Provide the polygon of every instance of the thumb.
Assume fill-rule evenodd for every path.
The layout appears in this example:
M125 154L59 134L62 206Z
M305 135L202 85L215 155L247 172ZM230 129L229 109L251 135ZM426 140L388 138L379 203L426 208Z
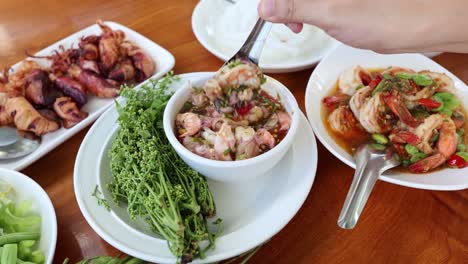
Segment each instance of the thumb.
M295 22L300 23L304 22L307 23L311 23L314 17L316 12L314 12L317 8L316 0L262 0L259 5L258 8L259 15L264 19L272 22L279 23L286 23Z

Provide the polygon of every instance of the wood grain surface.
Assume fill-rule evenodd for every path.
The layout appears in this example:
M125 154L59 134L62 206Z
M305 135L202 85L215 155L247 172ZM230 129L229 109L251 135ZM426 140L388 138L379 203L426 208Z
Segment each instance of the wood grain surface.
M340 161L319 144L318 170L314 185L304 205L291 222L253 257L249 263L468 263L468 190L452 192L427 191L408 188L382 182L377 183L357 227L349 232L341 229L335 224L352 178L353 170ZM197 0L107 1L71 0L67 1L47 0L1 0L0 5L0 66L4 67L17 62L25 57L25 51L35 52L93 23L98 19L115 21L135 30L168 49L176 58L175 72L180 73L215 70L223 63L199 45L191 29L191 14ZM39 183L48 193L55 207L58 220L58 240L54 263L60 263L68 256L73 262L86 257L105 254L116 255L120 253L104 241L90 228L79 210L73 191L73 170L76 154L87 131L87 128L23 171ZM292 90L303 110L305 88L312 69L294 73L272 75ZM468 81L468 55L444 54L434 59L466 82Z

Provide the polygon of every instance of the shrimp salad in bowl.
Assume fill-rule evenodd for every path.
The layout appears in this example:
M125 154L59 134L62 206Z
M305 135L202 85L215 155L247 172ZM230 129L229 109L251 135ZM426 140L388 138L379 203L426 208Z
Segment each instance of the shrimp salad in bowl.
M322 100L322 116L326 128L339 145L351 153L360 145L371 142L374 148L383 150L390 149L401 162L401 167L412 173L426 173L443 167L463 168L468 166L468 153L466 148L465 119L467 114L456 94L454 82L445 74L425 70L417 72L407 68L391 67L384 69L365 69L360 66L355 66L341 73L336 86L329 95Z
M176 117L175 124L175 133L180 142L191 152L208 159L222 161L236 161L248 159L258 156L270 150L280 143L286 135L291 125L291 117L282 104L278 96L270 94L261 88L266 79L255 64L237 60L222 67L212 78L208 79L202 87L192 87L191 94Z

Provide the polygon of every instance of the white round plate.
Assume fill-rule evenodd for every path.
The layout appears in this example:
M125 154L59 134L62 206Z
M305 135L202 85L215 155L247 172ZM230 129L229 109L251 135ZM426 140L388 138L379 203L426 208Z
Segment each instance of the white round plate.
M201 0L194 9L192 16L192 29L198 41L210 52L221 60L226 61L232 57L241 46L247 35L238 36L234 33L230 37L233 39L218 39L221 37L215 34L217 25L220 17L224 15L226 10L235 6L226 0ZM259 65L265 73L281 73L298 71L312 67L339 43L322 31L318 29L308 41L307 51L302 55L293 56L297 52L301 50L290 50L280 59L270 60L265 57L265 51L260 61ZM247 18L254 26L255 20L250 21L250 15L258 9L245 11L247 17L241 17L236 21L232 23L246 23ZM286 27L283 25L274 25L274 27ZM304 51L305 45L302 49Z
M57 223L55 211L52 203L46 192L42 188L42 187L29 177L19 172L7 169L0 168L0 183L5 183L10 185L14 189L17 201L15 202L28 201L32 201L32 211L41 216L41 236L39 242L39 248L43 253L45 257L45 263L49 264L53 263L53 260L56 246L57 236Z
M315 177L317 162L317 148L313 133L304 115L302 115L299 131L293 144L283 160L267 174L250 181L235 183L226 183L209 181L210 188L213 193L217 208L217 216L224 220L223 233L217 240L215 249L208 251L206 259L193 261L196 263L212 263L233 257L248 251L266 241L278 232L292 219L304 202L309 192ZM77 156L74 172L74 184L75 194L81 211L89 224L103 239L116 248L126 253L147 261L159 263L175 263L176 260L167 247L167 242L151 233L142 221L130 222L124 208L120 208L108 199L110 206L114 209L110 212L97 204L97 200L91 196L96 186L100 186L105 198L110 196L105 185L110 179L109 161L107 153L114 133L118 127L117 121L118 115L114 106L102 115L92 127L84 139ZM174 85L174 90L184 85L186 81L195 82L200 79L205 78L213 73L193 73L181 75L181 80Z
M457 94L461 99L464 105L468 107L468 87L458 78L440 65L423 55L417 54L384 55L375 53L371 51L357 49L344 45L340 45L320 62L311 76L306 90L305 103L308 119L314 131L319 139L326 148L342 161L351 167L355 168L355 162L352 156L337 144L329 134L324 125L321 114L322 99L326 96L335 84L341 72L355 65L360 65L366 68L385 68L391 66L399 66L417 70L429 70L447 74L454 82L457 89ZM414 174L391 170L383 174L379 179L399 185L423 189L440 190L456 190L468 188L468 168L463 169L446 169L440 170L423 175L419 174Z

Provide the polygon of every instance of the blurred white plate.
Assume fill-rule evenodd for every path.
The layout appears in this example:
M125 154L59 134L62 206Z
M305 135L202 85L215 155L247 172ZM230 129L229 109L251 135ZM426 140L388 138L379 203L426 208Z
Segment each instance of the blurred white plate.
M307 42L302 44L299 48L289 48L302 38L296 35L294 40L291 45L286 45L277 43L268 50L268 41L260 59L259 65L265 73L279 73L299 71L311 67L323 58L323 56L336 46L338 42L324 33L324 32L318 29L311 33L312 35L307 38ZM248 34L241 34L227 30L227 37L223 37L216 34L220 19L229 8L235 8L234 5L225 0L201 0L194 9L192 16L192 29L199 42L209 51L217 57L224 61L232 57L242 45ZM245 16L233 18L230 27L237 23L248 23L254 25L256 20L255 15L257 8L253 6L248 6L255 9L245 11ZM280 34L276 30L285 25L274 25L269 37L269 41L273 40L271 34L278 34L279 40L295 34L288 31ZM287 46L289 50L277 50L278 45ZM274 60L272 56L278 57ZM298 55L302 52L304 54Z
M92 96L88 96L88 102L82 109L89 113L88 117L70 129L61 128L54 132L42 136L42 141L40 147L32 153L21 158L6 160L0 160L0 168L6 168L16 170L21 170L37 160L87 126L99 117L107 108L113 104L114 99L99 98ZM105 24L109 26L113 29L121 29L125 34L127 39L135 42L147 52L156 63L156 72L153 78L160 78L174 67L175 60L171 53L152 41L138 33L118 23L106 21ZM101 30L97 24L94 24L63 39L35 54L41 56L50 55L62 45L67 49L72 45L77 46L80 38L86 36L94 34L100 34ZM49 61L42 59L33 59L43 66L50 65ZM11 67L15 69L22 63L20 62Z
M312 74L307 87L305 99L306 109L308 118L316 135L326 148L342 161L351 167L355 168L355 162L352 156L345 150L338 145L329 134L324 125L321 114L322 99L326 96L336 83L338 77L341 72L355 65L360 65L366 68L385 68L391 66L399 66L417 70L429 70L446 74L453 80L458 91L458 95L462 100L464 105L468 107L468 88L465 83L440 65L425 56L418 54L384 55L378 54L371 51L352 48L342 44L333 51L321 61ZM423 175L407 173L398 171L389 171L380 177L381 180L405 186L424 189L441 190L456 190L468 188L468 168L463 169L446 169L440 170Z
M303 204L309 192L315 177L317 162L317 150L314 135L304 115L301 116L301 122L295 141L283 160L266 175L260 176L251 181L235 183L225 183L209 181L210 188L213 193L217 208L217 214L215 218L219 217L224 220L223 233L216 242L216 248L207 252L207 258L193 263L212 263L233 257L248 251L266 241L282 229L292 218ZM176 263L176 260L167 247L167 242L149 231L148 225L141 221L130 221L126 209L117 205L108 199L112 212L98 205L96 199L91 196L97 184L101 189L105 197L111 197L105 185L112 179L109 165L108 150L111 146L114 133L118 129L116 108L112 107L94 124L86 136L79 150L75 165L74 176L74 185L75 193L80 209L88 223L103 239L116 248L128 254L150 262L163 263ZM174 85L174 91L188 80L195 82L213 73L192 73L181 75L182 80Z
M45 264L52 264L55 251L57 238L57 223L55 211L52 202L42 187L29 177L21 173L11 170L0 168L0 183L5 183L13 187L18 202L25 201L32 201L32 210L41 216L41 235L39 243L39 248L43 253L45 257Z

